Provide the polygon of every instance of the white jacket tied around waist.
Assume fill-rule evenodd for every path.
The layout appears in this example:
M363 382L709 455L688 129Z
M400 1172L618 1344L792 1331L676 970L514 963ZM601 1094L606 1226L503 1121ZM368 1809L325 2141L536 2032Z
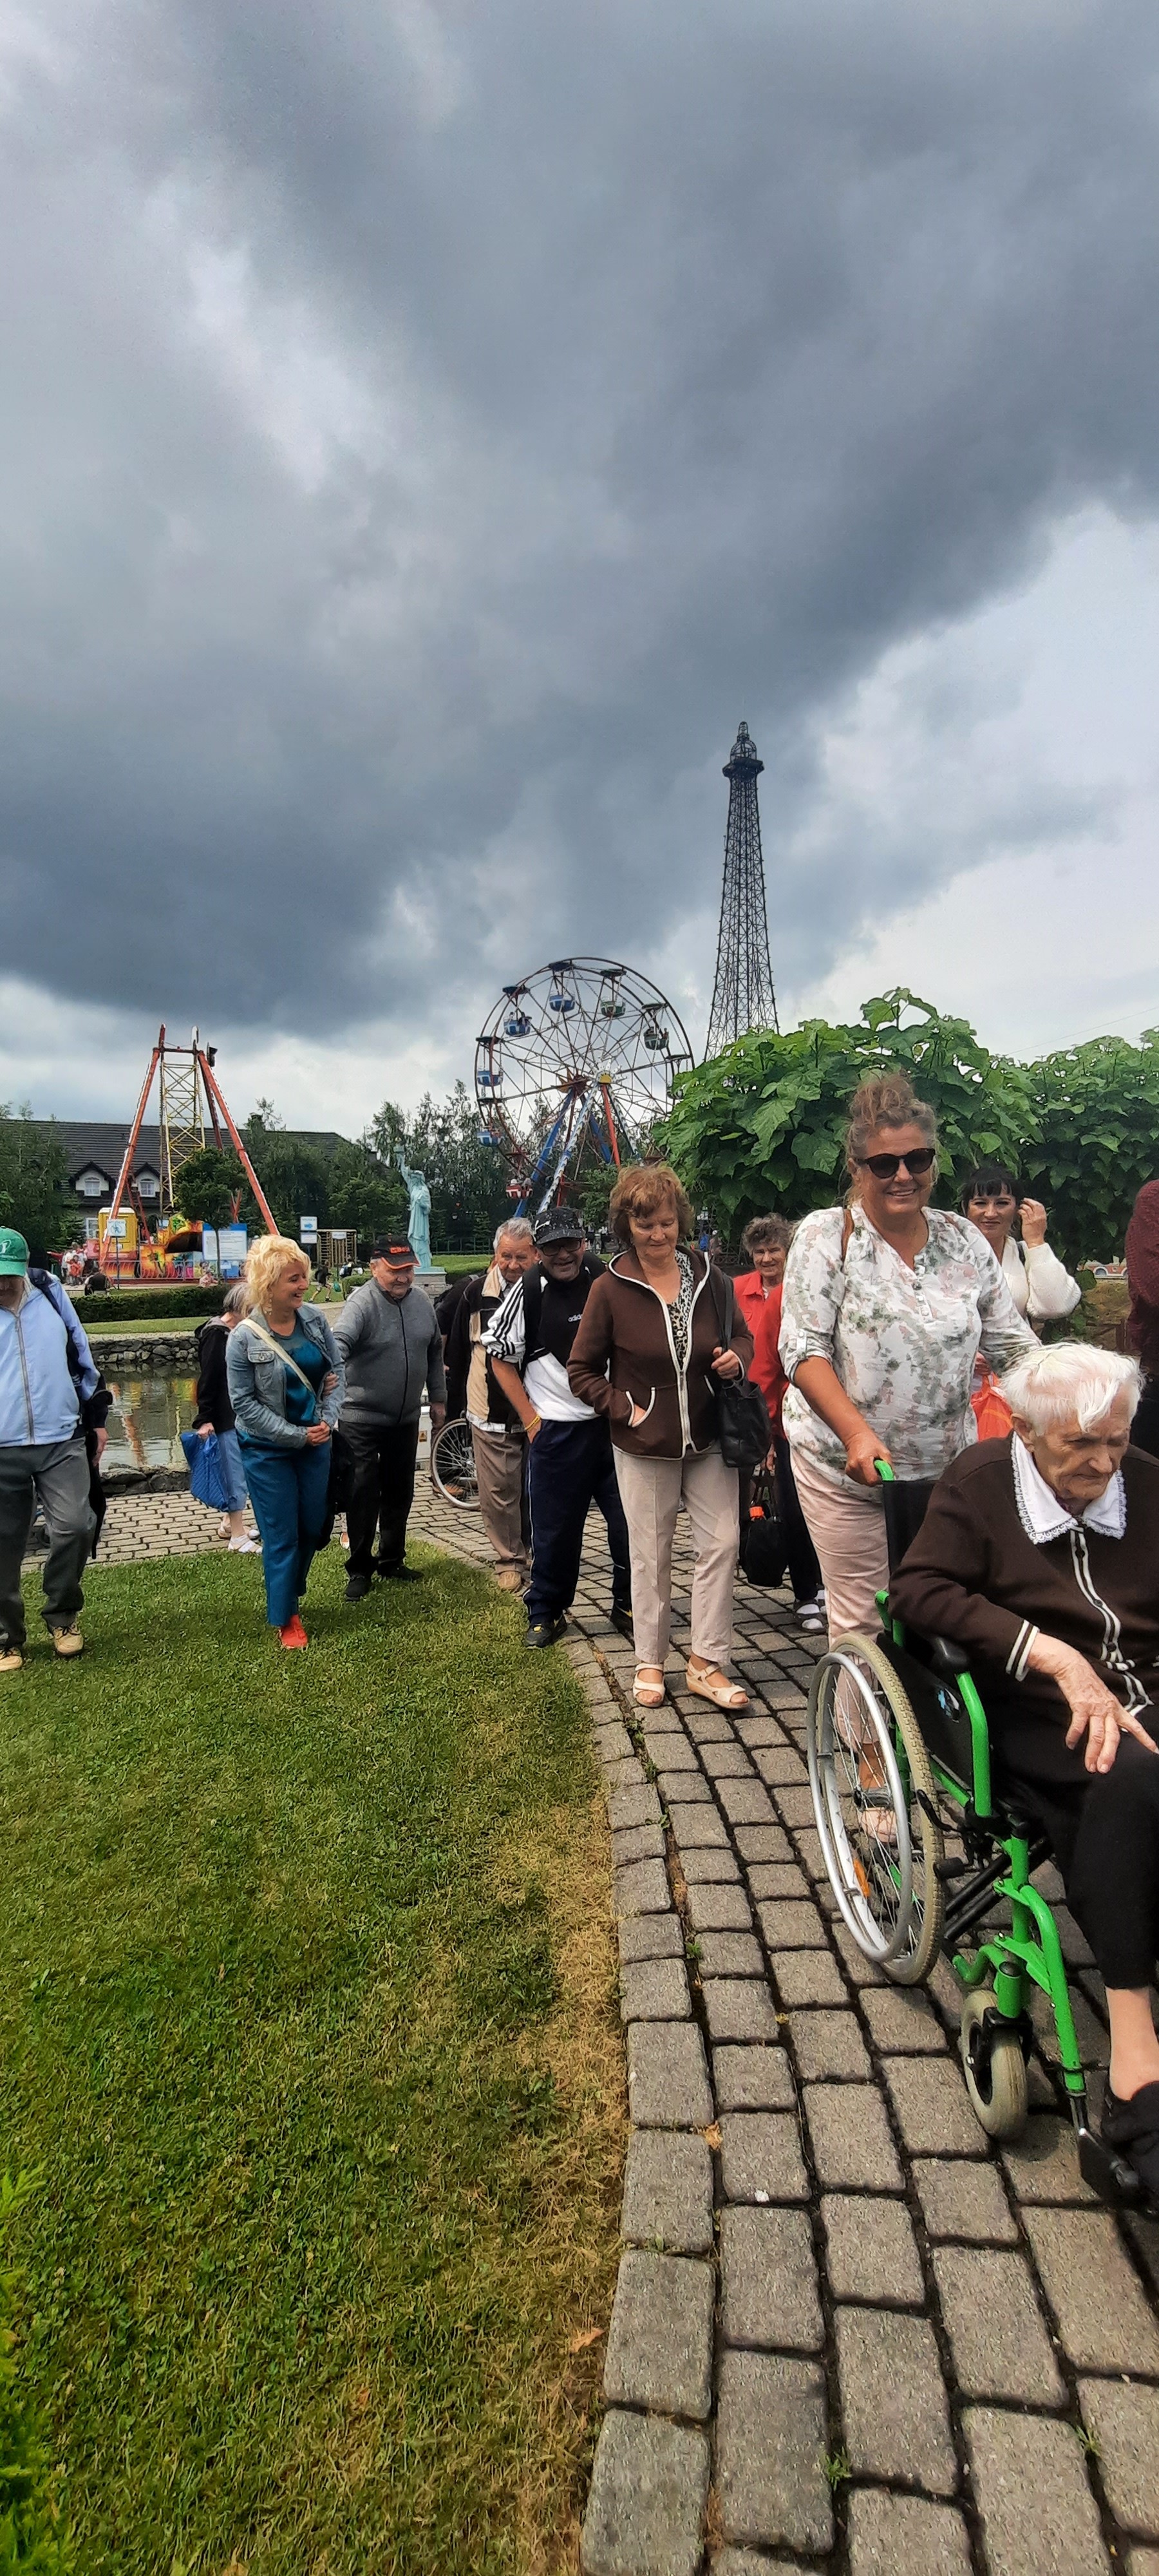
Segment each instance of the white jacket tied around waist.
M0 1448L60 1443L76 1436L81 1426L81 1404L90 1402L102 1382L80 1323L64 1291L57 1285L52 1297L29 1285L17 1310L0 1307ZM78 1363L79 1389L68 1364L68 1343L71 1336Z

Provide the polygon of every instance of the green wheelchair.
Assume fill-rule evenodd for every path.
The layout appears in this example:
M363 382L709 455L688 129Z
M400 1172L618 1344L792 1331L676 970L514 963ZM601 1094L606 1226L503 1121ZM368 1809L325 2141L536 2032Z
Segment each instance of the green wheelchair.
M824 1862L840 1914L861 1951L898 1985L919 1986L945 1951L965 1992L958 2042L967 2094L983 2130L995 2140L1015 2140L1026 2122L1032 2026L1026 2000L1033 1985L1049 1998L1082 2178L1113 2205L1146 2206L1140 2177L1093 2131L1058 1925L1032 1874L1051 1853L1045 1836L993 1796L988 1721L964 1651L947 1640L917 1638L888 1617L888 1596L878 1595L883 1632L841 1636L816 1664L808 1703L807 1742L810 1785ZM881 1461L891 1571L917 1533L933 1484L902 1481Z

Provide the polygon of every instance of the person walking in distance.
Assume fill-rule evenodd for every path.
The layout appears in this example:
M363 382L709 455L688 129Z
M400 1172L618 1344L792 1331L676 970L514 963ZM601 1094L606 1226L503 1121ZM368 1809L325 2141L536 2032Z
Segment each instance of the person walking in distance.
M224 1294L221 1317L210 1318L197 1334L198 1370L193 1427L203 1439L214 1432L228 1501L220 1532L229 1539L230 1552L258 1553L258 1543L245 1526L247 1494L244 1466L228 1390L226 1356L229 1338L248 1309L248 1290L240 1280Z
M608 1426L571 1388L566 1367L589 1293L604 1267L588 1249L583 1222L573 1208L560 1204L541 1215L533 1228L537 1262L510 1289L481 1339L496 1381L527 1434L532 1563L526 1598L529 1648L547 1647L562 1635L577 1586L587 1511L594 1502L604 1516L612 1565L612 1622L625 1636L632 1637L628 1533L618 1489Z
M68 1659L84 1651L78 1615L83 1605L81 1580L98 1525L90 1498L91 1482L108 1437L104 1426L111 1399L64 1287L46 1272L30 1269L28 1243L14 1228L0 1227L0 1675L18 1673L26 1658L26 1622L21 1590L21 1564L37 1498L43 1508L50 1544L43 1572L44 1616L56 1656Z
M343 1396L343 1363L322 1310L304 1302L311 1275L308 1257L289 1237L264 1236L255 1243L246 1265L247 1312L230 1335L226 1346L226 1384L243 1454L245 1476L261 1535L268 1618L286 1649L305 1648L309 1642L299 1613L310 1566L326 1524L331 1468L331 1438Z
M419 1570L405 1564L406 1529L413 1498L423 1393L429 1394L432 1433L439 1431L445 1418L446 1386L441 1336L434 1310L424 1293L414 1285L415 1254L405 1237L376 1240L370 1259L371 1278L348 1299L335 1322L335 1336L345 1369L346 1393L340 1427L353 1456L353 1484L346 1512L349 1547L346 1598L353 1603L368 1595L375 1571L385 1580L420 1581Z
M482 1520L497 1561L497 1584L502 1591L522 1593L529 1573L524 1491L527 1437L513 1405L499 1387L481 1339L506 1294L536 1261L532 1227L526 1219L514 1218L499 1225L494 1240L494 1262L484 1276L470 1279L456 1308L445 1351L448 1387L463 1385L463 1408L471 1427Z

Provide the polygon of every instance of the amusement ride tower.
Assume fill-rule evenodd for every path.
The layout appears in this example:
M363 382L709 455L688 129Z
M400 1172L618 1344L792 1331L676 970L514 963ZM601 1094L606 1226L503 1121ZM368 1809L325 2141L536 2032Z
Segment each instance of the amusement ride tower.
M770 957L756 778L763 769L746 722L742 721L724 774L730 783L717 963L706 1047L709 1060L752 1029L779 1029Z

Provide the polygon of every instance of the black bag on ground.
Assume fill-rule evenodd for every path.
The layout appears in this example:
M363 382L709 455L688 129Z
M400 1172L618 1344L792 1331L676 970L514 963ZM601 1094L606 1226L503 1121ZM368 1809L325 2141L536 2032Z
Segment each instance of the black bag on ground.
M751 1473L763 1464L772 1445L772 1426L765 1395L755 1383L743 1374L737 1378L716 1380L718 1433L723 1464ZM709 1265L708 1280L720 1327L720 1342L727 1347L735 1328L735 1294L731 1281Z
M740 1537L740 1561L747 1580L760 1588L777 1589L783 1583L787 1561L786 1538L779 1511L773 1478L765 1471L754 1476L746 1514L743 1518Z

